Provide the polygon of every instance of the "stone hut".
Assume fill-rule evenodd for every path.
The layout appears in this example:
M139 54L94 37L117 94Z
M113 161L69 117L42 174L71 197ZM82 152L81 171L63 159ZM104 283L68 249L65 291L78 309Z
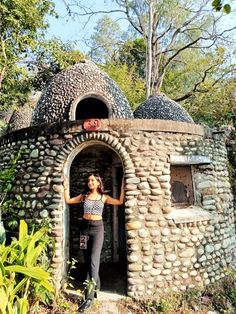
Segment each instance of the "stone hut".
M20 194L23 200L23 206L20 212L21 216L33 223L39 223L46 219L53 224L52 234L55 239L55 253L52 260L55 282L59 288L67 279L67 261L73 258L83 262L78 243L80 226L81 212L79 206L69 206L65 204L63 190L63 173L70 178L70 195L76 195L84 187L84 180L88 174L95 171L101 175L108 194L118 196L122 174L125 178L125 205L117 207L106 206L104 214L105 230L105 238L101 261L101 280L103 284L106 280L106 273L113 267L108 279L110 283L118 282L125 287L124 294L138 298L150 298L163 291L176 290L212 283L224 276L224 271L235 259L234 253L236 249L233 200L227 167L227 154L224 138L220 132L214 132L194 123L182 107L161 95L156 96L140 106L133 115L126 98L115 82L91 62L86 61L77 64L55 76L42 95L34 111L30 127L17 130L6 135L0 139L1 168L7 167L16 151L22 150L22 156L17 165L18 170L13 193ZM152 117L145 114L150 103L153 108L153 100L157 109ZM158 103L163 107L158 111Z

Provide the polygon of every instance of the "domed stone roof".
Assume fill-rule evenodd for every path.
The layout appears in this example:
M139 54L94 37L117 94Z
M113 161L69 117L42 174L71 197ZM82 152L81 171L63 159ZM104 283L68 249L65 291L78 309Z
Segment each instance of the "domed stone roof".
M193 119L191 117L183 107L163 94L159 94L150 97L143 103L134 111L134 116L135 118L144 119L155 119L172 120L177 121L188 122L193 123Z
M39 125L42 123L48 123L71 120L78 120L88 118L122 118L120 119L129 118L127 119L133 118L133 114L126 98L124 94L112 79L107 74L102 71L92 62L88 60L84 60L55 75L42 94L37 104L33 114L31 125Z
M31 126L30 125L31 120L32 116L32 112L33 112L32 106L26 103L25 105L15 110L14 111L11 116L11 118L10 118L7 132L9 132L17 130Z

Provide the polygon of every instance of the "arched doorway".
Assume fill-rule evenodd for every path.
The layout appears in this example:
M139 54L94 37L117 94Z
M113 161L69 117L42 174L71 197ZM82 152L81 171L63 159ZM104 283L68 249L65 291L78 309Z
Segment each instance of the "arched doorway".
M82 120L92 118L105 119L109 118L109 110L107 106L103 101L96 97L86 97L79 101L76 107L75 116L75 120Z
M127 257L126 252L125 221L124 206L105 206L103 216L105 233L103 249L102 248L100 274L103 291L114 291L115 287L119 293L126 294L126 276L127 270L126 263ZM106 145L97 144L86 147L76 155L72 162L69 173L70 179L70 194L72 197L79 194L84 188L84 183L90 173L97 173L102 177L105 189L105 193L118 198L120 191L120 185L123 172L122 162L117 154ZM70 233L69 246L70 260L74 259L78 261L78 266L76 272L72 275L78 280L80 285L85 279L83 252L79 248L79 237L81 225L80 224L82 217L82 204L70 206ZM118 283L114 288L114 282Z

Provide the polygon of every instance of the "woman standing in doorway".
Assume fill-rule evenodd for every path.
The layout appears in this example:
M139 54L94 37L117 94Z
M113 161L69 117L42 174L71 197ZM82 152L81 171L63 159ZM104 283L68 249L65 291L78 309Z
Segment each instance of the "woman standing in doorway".
M104 194L103 184L99 175L90 174L88 178L85 187L84 192L75 197L70 198L68 188L68 178L64 179L65 200L67 204L77 204L83 202L83 208L82 235L80 238L80 245L83 245L85 261L87 270L87 278L94 281L96 285L96 289L100 289L99 269L100 263L100 258L104 237L104 227L102 217L103 210L105 204L116 205L122 205L124 202L124 178L122 178L120 197L116 199ZM94 298L95 290L95 286L94 289L86 294L84 303L79 308L80 312L84 312L89 309Z

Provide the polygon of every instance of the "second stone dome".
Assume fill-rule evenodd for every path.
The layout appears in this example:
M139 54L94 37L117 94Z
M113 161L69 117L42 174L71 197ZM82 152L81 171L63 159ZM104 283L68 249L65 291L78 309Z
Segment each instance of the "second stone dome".
M134 117L140 119L156 119L171 120L185 122L193 123L193 120L186 110L180 105L166 96L165 94L156 94L158 95L151 96L134 111Z

